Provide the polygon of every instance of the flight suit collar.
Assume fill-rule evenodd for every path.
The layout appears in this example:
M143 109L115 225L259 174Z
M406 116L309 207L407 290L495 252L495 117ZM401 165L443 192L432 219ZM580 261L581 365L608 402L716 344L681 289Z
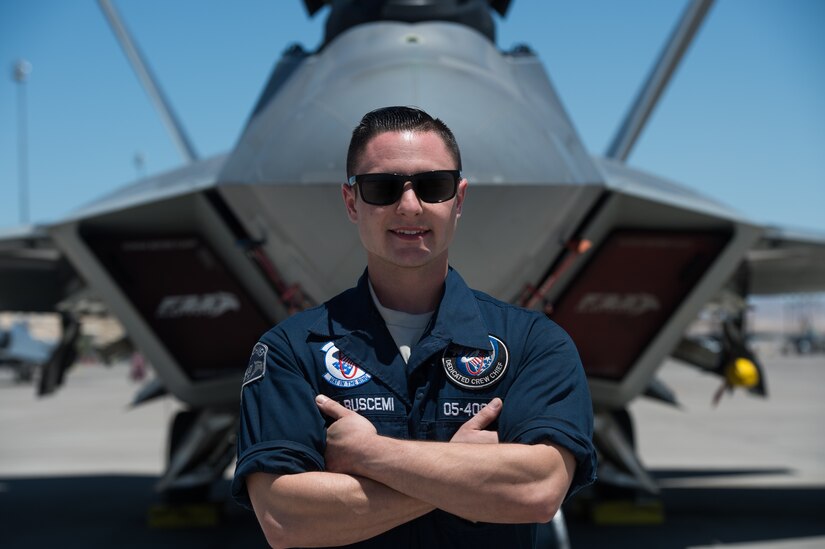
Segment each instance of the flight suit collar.
M434 317L434 324L430 335L454 344L477 349L486 350L492 350L488 335L489 331L483 319L476 297L473 292L466 284L461 276L454 269L449 268L445 283L445 291Z
M372 333L378 320L383 321L373 303L369 291L367 273L366 269L359 279L356 287L348 290L336 296L327 302L324 312L309 329L310 333L318 337L334 339L346 336L354 332L361 332Z
M445 342L472 348L487 350L492 349L488 336L489 331L484 322L474 294L457 272L450 266L445 282L445 291L433 318L429 335ZM374 305L369 291L367 270L360 277L356 287L343 293L329 301L324 313L310 328L310 333L320 337L335 339L346 336L357 331L372 335L379 326L385 329L382 318Z

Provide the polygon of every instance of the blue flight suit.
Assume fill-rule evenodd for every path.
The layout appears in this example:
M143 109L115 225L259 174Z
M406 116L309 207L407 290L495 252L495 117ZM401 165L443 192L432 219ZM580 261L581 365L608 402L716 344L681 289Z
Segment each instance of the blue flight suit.
M355 286L322 305L292 316L266 333L255 347L243 383L237 465L231 493L240 504L250 506L244 478L254 472L284 474L324 470L325 428L332 422L318 411L314 399L320 392L368 418L381 435L402 439L449 441L458 428L497 395L504 404L494 428L500 441L530 444L547 441L571 451L578 465L568 496L595 479L596 458L592 440L592 406L587 383L577 351L567 333L541 313L518 308L467 287L457 272L449 269L443 299L406 365L370 296L366 272ZM536 525L474 523L438 509L355 546L388 548L417 547L534 547ZM471 460L466 465L466 475L474 474Z

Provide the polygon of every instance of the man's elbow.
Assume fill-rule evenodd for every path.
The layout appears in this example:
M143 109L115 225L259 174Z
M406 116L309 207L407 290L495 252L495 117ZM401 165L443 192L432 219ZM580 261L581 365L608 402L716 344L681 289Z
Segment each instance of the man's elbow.
M554 499L552 500L545 500L540 504L533 507L532 512L533 516L530 522L541 523L546 523L551 521L556 515L560 507L561 501Z
M559 507L551 504L546 504L544 505L534 505L524 510L518 522L529 523L537 523L541 524L551 521L557 512Z
M556 450L561 456L563 467L559 467L542 478L536 480L531 490L528 491L528 508L532 518L532 522L541 523L547 523L555 517L564 501L572 482L576 467L575 459L569 451L550 446L550 448Z
M538 523L546 523L552 520L555 516L564 500L565 492L555 485L548 485L548 483L541 483L543 484L530 491L528 497L524 500L523 505L525 516L525 522Z
M302 540L297 528L286 526L282 521L278 520L270 514L266 514L265 516L260 518L259 522L267 542L273 549L284 549L306 545L306 540Z
M294 521L288 510L277 503L284 500L282 496L273 492L273 486L279 477L262 473L254 473L247 478L247 487L252 505L262 531L267 542L272 547L277 549L300 546L302 541L297 534L297 528L299 524Z
M268 514L263 517L260 517L259 522L267 543L274 549L284 549L291 546L287 531L280 522L272 516Z

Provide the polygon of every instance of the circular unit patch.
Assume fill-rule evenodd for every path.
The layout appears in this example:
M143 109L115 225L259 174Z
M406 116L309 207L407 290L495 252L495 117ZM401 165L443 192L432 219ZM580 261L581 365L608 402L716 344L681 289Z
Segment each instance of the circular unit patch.
M371 375L361 369L352 361L341 353L333 342L328 342L321 350L325 355L325 364L327 372L323 374L323 378L332 385L345 388L354 387L365 383L371 379Z
M509 360L509 353L505 343L493 335L489 335L489 339L493 348L491 352L459 346L451 346L446 349L442 358L443 368L449 379L455 384L461 387L474 390L484 389L493 385L501 380L508 366Z

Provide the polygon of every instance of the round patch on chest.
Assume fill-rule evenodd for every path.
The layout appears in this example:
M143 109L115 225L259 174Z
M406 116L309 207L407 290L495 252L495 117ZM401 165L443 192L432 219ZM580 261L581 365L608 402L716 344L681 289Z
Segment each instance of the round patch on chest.
M337 349L333 342L329 342L320 349L325 355L324 359L327 372L323 374L323 378L332 385L344 388L355 387L367 382L371 379L371 375L363 370L356 364Z
M450 380L458 386L469 389L483 389L493 385L501 380L508 367L509 359L509 353L505 343L493 335L489 335L489 339L493 348L492 351L481 350L458 346L450 346L446 349L442 358L442 364L445 372Z

